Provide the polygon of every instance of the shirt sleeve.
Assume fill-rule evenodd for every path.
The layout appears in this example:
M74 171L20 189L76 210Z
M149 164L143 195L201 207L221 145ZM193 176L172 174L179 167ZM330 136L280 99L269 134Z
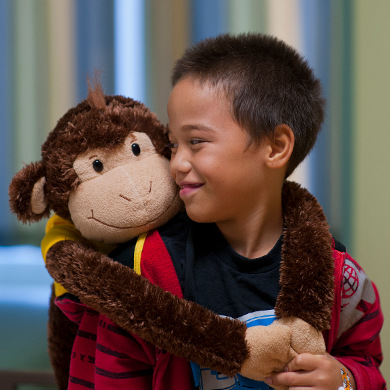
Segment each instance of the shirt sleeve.
M82 238L81 234L70 221L65 220L57 215L53 215L48 221L46 225L45 231L45 235L41 242L41 250L43 258L46 264L46 257L49 250L52 246L58 242L65 240L80 241ZM66 293L68 291L58 283L54 281L54 286L55 296L58 297Z
M380 304L380 300L377 288L368 278L358 263L347 254L346 255L343 267L343 280L341 292L341 305L340 320L336 343L331 350L331 354L335 357L353 373L356 383L357 389L377 390L386 388L386 383L380 371L379 367L383 359L380 338L380 332L383 325L383 316Z

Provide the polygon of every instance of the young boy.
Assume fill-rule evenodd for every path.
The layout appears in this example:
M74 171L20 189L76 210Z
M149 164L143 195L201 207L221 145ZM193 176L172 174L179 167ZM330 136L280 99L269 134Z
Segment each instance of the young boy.
M288 276L282 271L289 253L298 253L300 248L310 248L304 254L315 261L320 250L319 240L327 233L315 224L310 225L310 234L304 234L296 227L301 225L296 221L316 221L320 207L306 191L285 181L313 147L324 116L320 84L304 60L290 47L275 38L258 34L247 34L238 36L224 35L203 41L188 50L175 66L173 73L173 87L168 104L169 125L172 155L170 167L190 220L181 217L181 226L162 228L160 233L171 257L183 291L184 298L195 301L221 315L239 318L246 322L269 323L276 317L274 310L280 302ZM361 268L346 252L342 245L335 242L333 246L335 265L335 301L330 330L324 333L328 355L301 354L291 361L286 370L267 379L268 385L333 390L341 387L352 389L384 389L386 385L378 369L382 359L379 333L383 322L376 288L367 278ZM193 365L195 382L201 389L266 388L264 384L251 387L237 378L224 377L213 371ZM117 248L114 258L129 265L135 249L132 244ZM348 281L348 274L356 278L351 289L347 290ZM298 268L301 258L298 254L293 260ZM297 204L296 210L291 210L291 204Z
M273 310L279 291L279 266L286 246L296 244L285 241L282 195L283 183L313 147L323 119L323 102L319 83L308 66L293 49L272 37L252 34L238 36L224 35L204 41L189 49L177 63L173 72L173 88L168 105L170 139L172 143L171 172L177 184L189 218L194 221L192 235L194 250L192 263L176 265L185 296L221 314L239 318L260 310ZM378 389L386 387L378 368L381 358L381 350L378 336L382 322L377 292L357 264L345 254L344 279L350 271L359 275L359 283L364 286L360 300L345 290L336 289L336 294L343 293L342 304L334 315L340 322L336 340L326 339L329 355L319 356L300 354L286 367L286 372L274 375L267 380L269 384L322 389L336 389L343 386L342 378L346 378L344 386L355 389ZM313 247L317 244L314 231L310 238ZM335 248L339 253L346 251L338 243Z

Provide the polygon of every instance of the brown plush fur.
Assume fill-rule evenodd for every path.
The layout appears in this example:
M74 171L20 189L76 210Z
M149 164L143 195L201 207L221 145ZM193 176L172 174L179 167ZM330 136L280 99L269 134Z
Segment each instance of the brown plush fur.
M9 189L10 209L17 214L19 221L20 219L23 223L32 222L37 222L43 218L47 218L50 214L50 210L47 208L44 214L38 215L32 212L31 203L31 195L34 185L38 179L45 175L45 168L41 161L27 165L13 177Z
M284 185L283 192L283 210L285 217L285 223L284 240L282 250L282 256L283 260L280 272L280 281L281 289L275 308L276 315L280 317L298 317L306 321L318 330L328 329L330 325L332 306L334 298L334 264L332 258L332 239L326 219L321 207L310 193L302 189L295 182Z

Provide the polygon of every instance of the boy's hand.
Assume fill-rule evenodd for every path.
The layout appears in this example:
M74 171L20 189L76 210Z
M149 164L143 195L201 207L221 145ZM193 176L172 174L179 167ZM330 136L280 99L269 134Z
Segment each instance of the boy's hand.
M354 378L350 371L347 369L338 361L329 354L319 355L315 355L304 353L295 357L287 366L285 372L271 375L265 382L274 387L279 386L287 386L287 388L297 390L303 388L307 389L328 390L337 390L342 384L341 369L343 366L348 375L352 389L356 389Z

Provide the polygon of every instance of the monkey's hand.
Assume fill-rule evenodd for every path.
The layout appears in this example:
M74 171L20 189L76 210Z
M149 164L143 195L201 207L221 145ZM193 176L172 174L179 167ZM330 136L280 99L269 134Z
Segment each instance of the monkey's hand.
M257 380L262 381L267 377L274 373L283 371L287 364L296 356L301 353L305 352L313 354L325 354L325 345L322 333L301 319L291 317L275 320L270 326L256 326L247 329L246 335L246 339L249 350L249 356L241 367L240 374L246 377ZM275 387L279 390L285 390L285 387Z
M60 283L71 293L77 296L83 303L105 315L124 329L137 335L158 347L181 357L230 376L237 373L248 356L248 350L245 336L247 327L244 322L220 316L192 302L181 299L153 284L133 270L76 241L62 241L53 245L48 252L46 267L53 278Z

